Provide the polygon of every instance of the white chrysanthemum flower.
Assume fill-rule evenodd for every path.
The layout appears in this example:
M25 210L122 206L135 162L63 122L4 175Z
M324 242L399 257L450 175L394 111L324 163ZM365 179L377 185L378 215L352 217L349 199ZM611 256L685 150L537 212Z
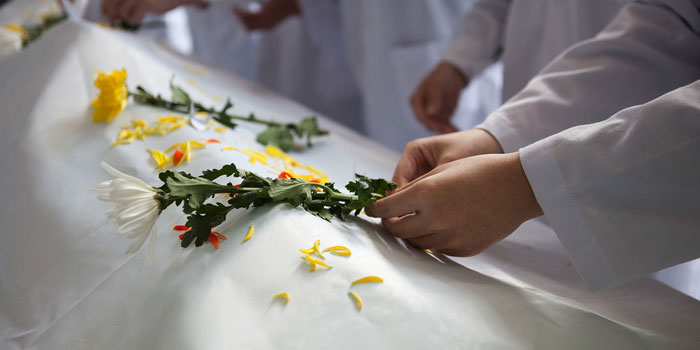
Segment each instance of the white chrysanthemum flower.
M117 178L100 183L90 190L98 194L98 198L104 201L113 202L114 206L106 215L115 218L119 226L118 234L128 234L127 238L136 238L135 242L129 247L127 253L133 253L139 250L150 235L151 239L149 246L149 260L152 256L156 239L155 223L160 213L159 203L156 197L156 190L140 179L120 172L103 161L100 165L109 173Z
M22 37L21 33L5 28L0 28L0 61L7 57L8 57L17 53L21 50L22 46Z

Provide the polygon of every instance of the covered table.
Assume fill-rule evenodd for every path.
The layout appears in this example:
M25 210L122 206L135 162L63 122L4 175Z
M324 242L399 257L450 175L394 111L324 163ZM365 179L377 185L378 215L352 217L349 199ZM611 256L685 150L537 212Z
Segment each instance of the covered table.
M329 222L287 205L232 211L217 231L228 237L217 250L212 244L182 249L174 226L185 223L180 208L170 207L157 220L158 241L151 260L145 248L134 254L125 254L130 241L116 234L117 224L104 215L110 205L99 201L88 189L111 177L98 166L103 161L154 186L160 184L148 149L164 150L174 143L215 138L220 142L195 151L190 162L173 169L195 173L231 162L273 178L277 173L269 164L251 163L251 155L237 150L263 153L265 148L254 141L261 127L243 123L233 130L197 130L187 125L167 134L112 146L122 127L136 120L154 121L169 112L132 103L110 123L93 123L89 105L97 93L93 85L95 71L128 70L128 86L140 85L169 97L167 82L172 78L203 104L221 106L228 95L235 104L232 111L243 115L251 112L281 121L298 121L313 111L236 77L202 66L134 35L71 20L56 27L20 53L1 63L0 127L0 191L0 349L322 349L326 348L631 349L645 348L692 349L700 345L700 303L647 277L593 295L582 283L550 228L536 221L527 222L511 236L475 258L452 259L408 247L385 232L376 221L365 216ZM336 184L345 184L357 173L389 179L399 155L321 116L318 121L331 135L314 140L314 146L291 153L298 162L323 170ZM310 271L298 250L312 246L319 239L323 247L341 245L353 251L350 257L327 255L325 261L333 268ZM368 275L380 276L385 282L351 285L353 281ZM250 224L255 224L255 236L242 243ZM364 306L359 310L349 291L361 296ZM273 296L284 291L291 297L286 304Z

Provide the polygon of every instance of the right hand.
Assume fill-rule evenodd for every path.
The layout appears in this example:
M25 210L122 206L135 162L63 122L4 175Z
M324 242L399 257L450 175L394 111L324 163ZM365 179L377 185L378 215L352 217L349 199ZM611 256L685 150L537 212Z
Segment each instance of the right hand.
M481 129L473 129L465 131L443 135L417 139L406 144L402 155L396 167L392 181L401 187L425 175L440 165L471 156L486 154L503 153L501 146L491 134Z
M458 130L451 122L451 118L457 106L461 92L467 85L469 81L457 68L448 62L442 61L424 78L413 93L410 99L411 106L418 120L425 125L428 129L442 133L447 133L454 132Z

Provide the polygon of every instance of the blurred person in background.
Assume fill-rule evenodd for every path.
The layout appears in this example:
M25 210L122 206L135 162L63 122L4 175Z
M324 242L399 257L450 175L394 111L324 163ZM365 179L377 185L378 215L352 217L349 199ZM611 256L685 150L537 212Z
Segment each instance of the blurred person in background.
M415 89L409 101L417 119L431 130L442 133L454 132L459 129L453 119L459 117L459 112L455 112L462 90L466 87L488 67L498 60L503 62L502 100L506 101L519 91L554 58L568 47L580 41L594 37L618 12L620 8L631 0L480 0L463 19L460 28L439 62Z
M239 2L234 9L243 26L259 35L252 66L254 80L312 107L344 123L397 150L401 150L407 141L432 134L413 118L407 102L412 88L427 71L435 64L454 33L461 18L471 7L474 1L454 0L425 1L421 0L271 0L254 9ZM230 45L230 40L240 34L240 26L230 30L223 30L216 24L228 21L224 16L231 1L211 1L204 14L196 6L189 8L195 53L219 62L220 67L225 59L240 60L243 53L222 54ZM468 94L477 96L464 98L473 102L460 114L465 120L465 127L473 126L498 104L498 68L475 84ZM200 4L202 1L182 0L158 0L144 1L135 9L134 1L102 0L111 5L102 5L107 17L139 20L142 13L155 12L186 4ZM150 4L152 10L143 10Z

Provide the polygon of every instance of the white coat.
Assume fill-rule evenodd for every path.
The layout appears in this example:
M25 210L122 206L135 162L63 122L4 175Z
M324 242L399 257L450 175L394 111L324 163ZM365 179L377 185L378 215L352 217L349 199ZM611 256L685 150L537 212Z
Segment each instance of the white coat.
M239 21L232 11L232 3L243 5L248 1L224 1L212 2L207 8L192 6L187 8L188 20L193 42L193 54L209 63L256 82L272 90L308 106L324 115L356 130L361 132L361 127L359 115L361 108L359 93L345 55L333 47L319 46L312 41L307 29L297 16L285 20L272 30L264 32L248 32Z
M474 1L454 0L425 1L421 0L338 0L334 1L301 0L302 15L316 41L329 44L341 42L346 46L350 64L362 95L364 128L369 136L396 150L401 150L408 141L432 134L415 119L408 102L411 94L420 81L439 60L442 53L451 39L462 17L471 6ZM493 82L496 78L490 75L480 88L473 89L473 93L483 95L478 101L497 101L499 96L494 96L499 86ZM476 105L462 114L479 114L482 119L492 109ZM494 108L498 104L490 103Z
M613 285L700 257L700 117L700 40L700 0L667 0L628 4L601 33L566 50L508 102L491 115L479 126L494 135L506 152L520 151L521 162L538 201L552 227L569 253L573 263L589 287L595 290Z
M524 87L541 69L566 48L580 41L593 37L614 17L622 6L631 0L481 0L472 9L463 20L456 36L444 54L443 59L459 68L465 76L475 77L496 60L501 59L504 66L502 96L504 102Z

